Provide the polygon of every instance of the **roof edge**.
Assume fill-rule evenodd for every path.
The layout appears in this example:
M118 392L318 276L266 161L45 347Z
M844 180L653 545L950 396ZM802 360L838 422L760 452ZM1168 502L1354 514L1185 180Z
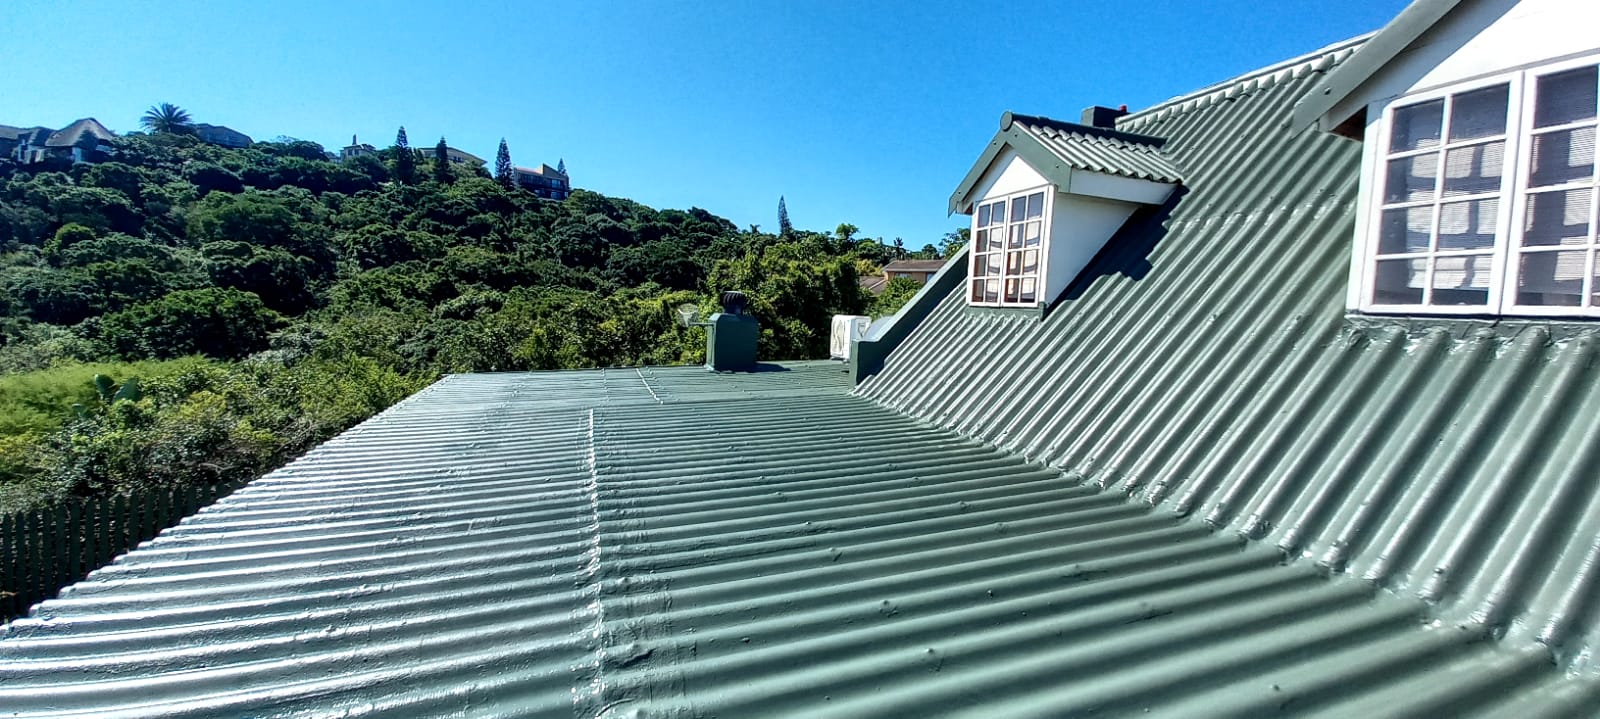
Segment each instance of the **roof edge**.
M1058 120L1040 115L1025 115L1008 111L1002 115L1001 130L1009 129L1014 121L1045 126L1064 131L1101 138L1145 145L1158 149L1166 143L1166 139L1161 137L1141 134L1113 129Z
M1275 84L1285 77L1327 69L1354 52L1378 33L1372 32L1330 44L1317 50L1263 67L1167 100L1118 118L1119 126L1164 113L1184 112L1185 106L1197 106L1226 94L1241 92L1252 83Z
M1290 120L1290 128L1303 129L1315 123L1325 132L1344 120L1331 121L1323 116L1358 89L1425 33L1460 5L1460 0L1416 0L1381 29L1346 62L1330 73L1295 107Z

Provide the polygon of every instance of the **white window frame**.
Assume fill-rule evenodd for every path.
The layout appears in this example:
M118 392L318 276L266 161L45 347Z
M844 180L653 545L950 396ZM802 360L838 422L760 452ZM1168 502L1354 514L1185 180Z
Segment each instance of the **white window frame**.
M1409 315L1452 315L1524 317L1600 317L1600 301L1590 307L1516 305L1516 290L1529 194L1525 187L1532 167L1534 108L1538 77L1600 64L1600 54L1592 54L1502 73L1372 103L1368 115L1381 118L1377 133L1371 133L1364 162L1365 184L1352 259L1352 279L1357 282L1353 308L1363 313ZM1433 205L1470 200L1472 195L1444 199L1440 190L1447 175L1444 150L1451 145L1448 137L1451 112L1445 111L1439 147L1416 153L1390 151L1394 111L1416 105L1445 98L1501 84L1508 84L1507 130L1504 136L1504 155L1487 300L1485 305L1380 304L1372 299L1377 280L1377 260L1389 160L1393 156L1439 152L1440 161ZM1594 278L1600 242L1593 239L1584 245L1564 246L1568 250L1587 250L1583 297L1592 298L1600 289ZM1600 178L1590 176L1589 237L1593 238L1600 229ZM1593 119L1537 130L1540 134L1597 124ZM1543 191L1584 188L1583 182L1538 188ZM1439 256L1436 245L1425 253L1407 253L1407 257ZM1439 213L1436 209L1432 244L1437 245ZM1425 294L1431 282L1431 272L1423 282ZM1600 161L1595 162L1595 172L1600 174Z
M967 262L968 270L966 282L963 288L968 305L980 307L1030 308L1043 304L1049 264L1049 253L1056 189L1054 185L1049 183L1005 194L989 196L976 202L972 207L971 238ZM973 299L973 286L978 281L977 266L979 255L977 244L980 229L978 225L981 206L1004 201L1008 212L1013 200L1043 193L1043 200L1037 270L1033 273L1035 282L1034 299L1028 300L1006 301L1006 280L1015 277L1007 271L1006 252L1011 249L1002 244L1001 248L992 254L998 254L1000 261L1000 274L992 276L1000 283L996 301L982 301ZM1008 219L1003 227L1009 228L1013 223ZM1019 251L1031 249L1024 245Z

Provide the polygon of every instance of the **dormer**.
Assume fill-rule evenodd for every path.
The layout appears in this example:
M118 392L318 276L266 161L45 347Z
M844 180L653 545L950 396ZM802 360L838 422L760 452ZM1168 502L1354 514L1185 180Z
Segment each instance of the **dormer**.
M1177 169L1160 153L1162 139L1120 132L1106 126L1071 123L1007 112L1002 115L1000 129L951 198L949 212L971 215L972 221L968 256L967 303L973 306L1038 308L1056 299L1118 229L1139 207L1163 204L1181 181ZM1092 107L1083 114L1087 121L1110 126L1117 112Z
M1326 77L1294 114L1295 130L1310 125L1362 141L1363 159L1347 306L1352 312L1382 315L1461 315L1491 317L1600 317L1600 291L1596 211L1600 204L1596 139L1600 69L1600 4L1591 0L1417 0Z

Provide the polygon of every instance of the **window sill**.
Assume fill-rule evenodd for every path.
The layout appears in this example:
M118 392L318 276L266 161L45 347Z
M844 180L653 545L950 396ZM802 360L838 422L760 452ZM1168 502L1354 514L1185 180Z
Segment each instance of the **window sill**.
M1553 341L1557 341L1600 332L1600 321L1563 317L1535 318L1531 317L1477 316L1466 315L1370 314L1348 311L1345 316L1347 328L1365 331L1400 329L1412 336L1442 330L1459 339L1467 339L1489 332L1504 338L1513 338L1535 327L1543 329Z
M1042 320L1046 313L1045 305L1041 303L1031 306L991 306L973 305L969 303L964 305L965 311L971 317L987 317L1017 319L1018 318L1038 320Z

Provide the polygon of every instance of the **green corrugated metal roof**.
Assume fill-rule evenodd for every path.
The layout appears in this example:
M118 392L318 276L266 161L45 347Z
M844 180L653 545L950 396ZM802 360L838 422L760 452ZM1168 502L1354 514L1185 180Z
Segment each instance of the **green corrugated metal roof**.
M1007 148L1013 151L1049 181L1061 187L1069 187L1072 172L1082 171L1171 184L1180 182L1183 174L1160 150L1163 139L1126 132L1065 122L1043 117L1016 114L1008 111L1002 114L999 130L970 171L952 194L949 204L950 213L969 211L972 193L993 161Z
M1426 604L1284 559L1276 549L1160 511L847 394L846 376L837 365L802 365L789 372L712 376L695 369L452 376L169 530L16 623L0 641L0 714L11 716L921 716L958 713L988 717L1151 714L1159 716L1374 715L1493 716L1519 706L1583 706L1597 695L1560 677L1542 650L1431 622Z
M1275 129L1334 54L1306 59L1133 116L1128 129L1166 137L1189 189L1166 222L1129 227L1088 270L1095 279L1043 317L967 312L956 293L946 298L854 397L841 367L820 362L749 375L712 375L694 368L452 376L169 530L16 623L0 639L0 715L312 716L340 715L563 716L1588 716L1600 705L1600 684L1589 664L1600 605L1600 488L1594 480L1600 400L1593 333L1528 326L1498 333L1417 319L1404 328L1348 323L1341 309L1359 147L1342 139Z
M1600 484L1594 471L1600 452L1600 374L1594 325L1555 327L1539 322L1484 323L1428 318L1349 320L1344 311L1361 151L1359 143L1324 134L1283 129L1285 120L1327 67L1353 49L1342 46L1133 116L1118 128L1168 139L1162 150L1185 169L1185 193L1170 213L1125 226L1080 277L1076 289L1042 317L971 311L953 291L862 388L865 397L1068 473L1082 482L1280 549L1298 560L1430 602L1441 619L1502 640L1506 648L1546 648L1558 664L1594 682L1593 652L1600 646Z
M1013 114L1009 117L1018 128L1074 169L1167 183L1181 182L1182 174L1160 150L1160 139L1146 137L1035 116Z

